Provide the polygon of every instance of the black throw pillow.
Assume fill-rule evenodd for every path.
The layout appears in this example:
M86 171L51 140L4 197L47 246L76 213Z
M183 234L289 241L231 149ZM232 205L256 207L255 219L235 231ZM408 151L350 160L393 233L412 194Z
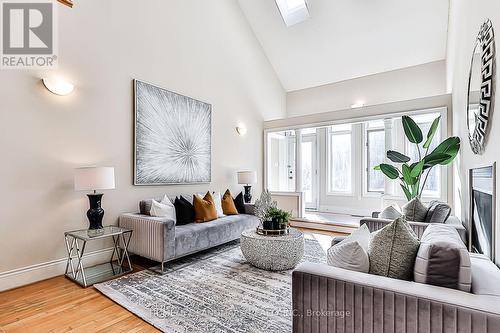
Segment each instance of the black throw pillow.
M180 196L180 198L176 198L174 202L174 206L176 211L176 224L179 225L183 225L194 222L195 218L195 213L194 206L187 200L184 197Z
M245 208L243 196L243 193L241 192L233 199L237 210L239 214L244 214L246 213Z

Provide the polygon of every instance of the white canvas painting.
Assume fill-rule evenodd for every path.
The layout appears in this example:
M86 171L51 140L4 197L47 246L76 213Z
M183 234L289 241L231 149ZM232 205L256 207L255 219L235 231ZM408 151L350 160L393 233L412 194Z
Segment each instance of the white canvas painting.
M211 182L211 105L155 86L135 79L135 185L142 185L206 183Z

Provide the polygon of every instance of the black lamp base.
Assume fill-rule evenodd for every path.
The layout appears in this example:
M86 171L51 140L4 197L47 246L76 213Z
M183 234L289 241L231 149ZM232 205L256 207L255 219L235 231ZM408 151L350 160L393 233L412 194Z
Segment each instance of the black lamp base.
M249 185L245 185L247 186L244 186L245 191L244 195L244 199L245 203L250 203L252 198L251 191L251 186Z
M104 214L104 210L101 207L101 201L103 194L87 194L90 204L90 208L87 212L87 216L89 220L89 230L103 229L102 222Z

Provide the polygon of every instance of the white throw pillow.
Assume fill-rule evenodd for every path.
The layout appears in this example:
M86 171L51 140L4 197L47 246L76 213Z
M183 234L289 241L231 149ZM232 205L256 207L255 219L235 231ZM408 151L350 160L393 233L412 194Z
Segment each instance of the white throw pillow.
M340 243L333 246L328 250L327 259L328 265L344 269L366 273L368 273L370 267L368 254L363 248L357 241L352 241L345 243Z
M398 205L392 205L387 207L379 214L379 218L386 219L394 220L402 216L403 215L401 209Z
M360 228L357 229L347 237L336 245L337 245L350 242L357 241L362 248L366 251L368 250L371 237L371 234L369 229L367 225L363 224Z
M154 217L166 217L176 222L176 214L175 207L169 198L165 195L160 203L155 200L152 200L150 215Z
M327 261L328 265L340 268L356 271L367 273L369 270L369 258L367 252L369 247L371 235L367 225L363 225L345 239L330 248L327 253Z

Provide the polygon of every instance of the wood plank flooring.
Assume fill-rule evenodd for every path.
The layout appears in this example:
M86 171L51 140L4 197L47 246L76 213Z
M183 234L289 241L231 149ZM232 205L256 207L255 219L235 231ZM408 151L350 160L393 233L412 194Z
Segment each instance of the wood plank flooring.
M60 276L0 293L0 333L29 332L34 332L38 333L51 332L160 332L154 327L112 301L92 287L84 289L63 276ZM139 271L151 266L152 262L136 257L132 257L134 271ZM336 233L321 232L321 238L327 235L332 236ZM325 240L326 246L329 240ZM312 230L302 230L308 232Z

